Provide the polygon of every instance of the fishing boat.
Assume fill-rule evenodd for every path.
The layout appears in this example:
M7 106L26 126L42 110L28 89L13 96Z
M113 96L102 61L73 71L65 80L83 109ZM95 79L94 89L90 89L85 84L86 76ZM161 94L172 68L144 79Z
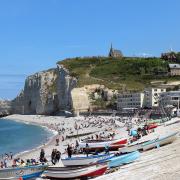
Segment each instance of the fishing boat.
M157 123L150 123L149 125L148 123L147 129L149 130L154 129L158 127Z
M162 146L168 144L172 143L176 138L176 136L178 132L174 132L176 133L172 133L166 136L158 138L151 140L145 141L138 143L140 142L136 142L126 146L127 147L120 148L119 151L121 153L128 153L139 150L139 151L143 151L155 148L156 147Z
M110 149L111 150L115 150L121 147L124 147L125 144L127 144L127 139L117 139L113 140L94 140L80 141L79 143L79 147L84 149L88 149L90 151L96 150L96 149L100 150L104 150L104 147L108 146ZM88 143L88 147L86 146Z
M119 148L119 152L122 153L130 153L138 150L141 151L143 150L142 145L142 144L147 142L149 141L144 141L142 142L138 143L140 142L135 142L130 144L125 147L121 148Z
M174 132L176 133L171 133L171 134L164 137L159 138L143 143L142 146L143 151L155 148L155 147L159 147L164 145L172 143L177 137L176 134L177 136L178 132Z
M25 180L37 177L39 177L42 173L47 167L47 165L34 165L32 166L22 167L8 168L4 169L0 169L0 180L9 180L13 179L13 180L17 179L21 179Z
M62 159L61 160L64 166L79 166L92 164L94 163L106 161L108 159L114 156L114 154L112 153L108 154L94 155L93 155L86 157L88 156L78 156L70 158L66 158Z
M130 163L136 160L140 157L140 155L139 151L136 151L134 152L122 155L120 155L116 157L112 157L109 162L108 164L109 168L111 168L119 166Z
M48 168L43 174L42 176L47 178L54 179L76 179L74 178L84 179L90 177L94 177L99 176L104 174L107 169L107 164L96 164L88 166L72 167L52 167L54 166L48 167Z

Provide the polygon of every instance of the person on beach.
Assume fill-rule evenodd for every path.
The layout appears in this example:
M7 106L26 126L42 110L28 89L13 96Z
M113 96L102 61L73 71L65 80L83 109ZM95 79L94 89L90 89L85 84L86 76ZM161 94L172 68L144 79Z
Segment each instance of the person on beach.
M59 146L59 138L56 138L56 146Z
M55 161L56 153L55 149L53 149L51 155L51 161L53 165L55 165Z
M105 154L109 154L109 146L107 145L105 145Z
M72 154L72 148L68 143L67 151L68 155L68 158L71 158Z
M16 163L16 159L13 159L12 167L16 167L17 166Z
M4 164L1 160L0 167L0 168L4 168Z
M75 148L77 149L79 147L79 143L77 139L76 142Z
M88 158L89 152L89 146L87 142L86 145L85 152Z
M41 149L40 156L40 162L44 162L43 161L45 157L45 153L44 149Z
M62 152L58 151L56 153L56 162L60 162L59 161L61 157L61 153Z
M13 158L13 154L14 153L10 152L10 157L11 161Z
M26 166L26 162L25 164L24 160L21 159L20 167L21 166L23 167Z
M4 168L7 168L8 159L7 156L4 160Z

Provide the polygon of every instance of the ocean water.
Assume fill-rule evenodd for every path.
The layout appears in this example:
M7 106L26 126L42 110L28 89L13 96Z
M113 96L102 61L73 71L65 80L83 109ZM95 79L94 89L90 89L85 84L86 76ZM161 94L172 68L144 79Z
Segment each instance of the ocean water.
M42 127L30 124L21 123L9 120L0 119L0 155L4 154L5 153L13 152L13 154L29 150L34 148L45 143L53 134L49 131L46 129Z

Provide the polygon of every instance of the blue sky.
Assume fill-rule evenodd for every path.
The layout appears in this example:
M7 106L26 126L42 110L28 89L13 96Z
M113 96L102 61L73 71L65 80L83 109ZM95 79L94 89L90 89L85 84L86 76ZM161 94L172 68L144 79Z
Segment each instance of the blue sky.
M180 0L91 0L0 0L0 64L1 70L0 74L16 74L24 76L42 70L54 67L57 61L68 57L80 56L103 55L107 55L111 41L115 48L122 50L123 54L127 56L138 55L145 53L155 56L159 56L161 52L169 50L171 46L176 51L180 51L180 24L178 19L180 19L180 13L179 9L180 5ZM2 85L0 80L0 86Z

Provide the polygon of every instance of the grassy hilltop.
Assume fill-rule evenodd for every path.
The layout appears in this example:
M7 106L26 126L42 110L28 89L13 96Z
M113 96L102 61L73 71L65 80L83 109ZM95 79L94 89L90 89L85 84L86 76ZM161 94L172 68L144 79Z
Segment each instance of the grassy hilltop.
M125 57L118 59L119 58L97 57L85 57L81 58L76 58L66 59L57 63L62 64L70 71L72 76L78 77L78 86L81 87L85 85L93 84L95 83L102 84L108 87L113 89L117 89L121 91L127 90L132 91L138 91L142 90L146 87L151 86L151 81L160 80L166 82L169 80L178 79L176 78L169 77L165 75L168 71L168 62L164 61L159 58L131 58Z

